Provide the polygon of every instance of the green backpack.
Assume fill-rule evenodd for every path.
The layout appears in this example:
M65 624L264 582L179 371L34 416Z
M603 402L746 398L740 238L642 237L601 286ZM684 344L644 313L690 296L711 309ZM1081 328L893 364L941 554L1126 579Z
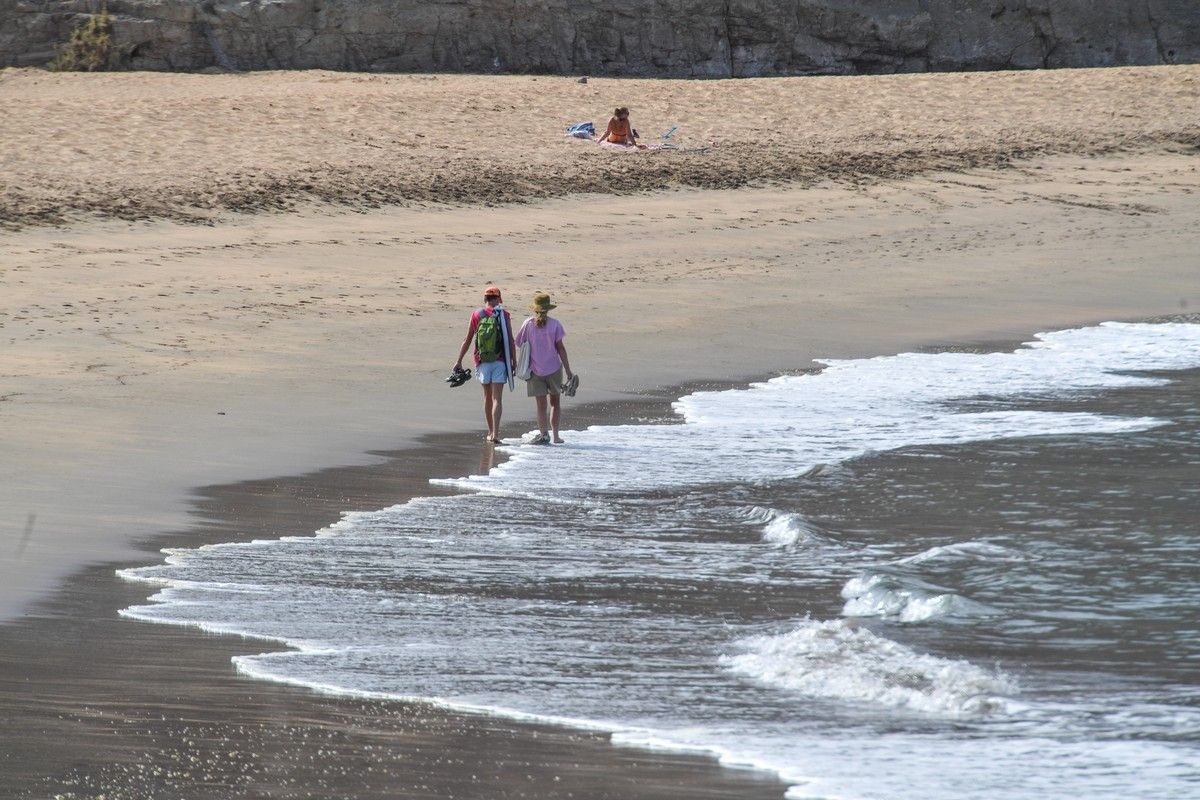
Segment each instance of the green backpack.
M482 308L479 313L479 321L475 335L475 347L482 363L488 363L500 360L503 352L503 346L501 326L499 320L500 311L485 315Z

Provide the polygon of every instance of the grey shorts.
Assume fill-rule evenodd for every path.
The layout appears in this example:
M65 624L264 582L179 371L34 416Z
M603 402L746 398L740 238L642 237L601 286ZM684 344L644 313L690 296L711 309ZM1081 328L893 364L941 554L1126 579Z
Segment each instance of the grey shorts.
M556 372L545 376L532 375L526 383L527 387L527 396L533 397L551 395L560 395L562 391L562 381L563 371L561 367Z

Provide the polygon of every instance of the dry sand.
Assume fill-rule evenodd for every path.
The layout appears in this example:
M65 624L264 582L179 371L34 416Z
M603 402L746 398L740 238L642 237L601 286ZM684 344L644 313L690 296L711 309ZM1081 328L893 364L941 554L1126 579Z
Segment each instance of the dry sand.
M279 777L296 771L294 738L379 729L409 764L423 739L441 755L487 726L438 716L397 733L394 707L364 710L230 677L227 642L112 619L113 610L145 590L115 583L113 564L152 560L165 531L185 531L183 541L309 532L344 510L386 504L422 487L425 475L471 471L487 453L461 438L393 462L370 452L413 444L422 434L481 426L478 387L446 388L443 379L483 285L498 281L518 311L537 288L554 293L586 400L612 400L695 380L733 382L806 367L815 356L864 356L938 345L1021 339L1040 329L1174 313L1200 303L1199 67L1092 71L711 82L619 81L302 73L225 76L0 74L0 215L12 230L0 236L0 611L4 618L3 713L39 735L25 747L0 738L0 764L24 764L16 785L63 773L68 759L87 752L81 780L92 788L134 780L137 763L169 771L175 757L212 762L211 796L293 796ZM610 776L591 796L630 796L628 758L562 739L544 755L529 730L503 724L499 736L519 739L501 770L526 761L544 797L558 768L576 758L575 787ZM558 127L628 102L643 133L681 124L681 144L710 147L706 153L613 154L558 137ZM195 487L384 461L367 485L347 485L332 477L247 484L215 512ZM642 785L695 797L704 785L734 797L750 790L691 763L681 779L660 756ZM215 763L223 736L263 748L258 759ZM528 430L530 402L516 394L507 399L506 435ZM600 191L493 207L424 201L532 199L590 189ZM497 796L456 783L454 764L438 773L462 796ZM189 723L202 725L207 752L187 749ZM478 767L496 743L483 737L465 762ZM54 601L34 602L71 572L78 575ZM232 214L273 206L295 206L291 213ZM611 194L641 186L676 187L659 193ZM351 791L328 770L311 776ZM88 665L93 640L109 654ZM333 763L345 775L355 762L349 754Z
M149 217L205 218L222 211L289 207L302 200L324 200L364 209L401 201L499 202L589 192L607 193L670 187L728 188L751 184L902 176L916 171L1008 163L1013 158L1052 153L1096 153L1166 144L1200 145L1200 65L1055 71L754 79L711 81L594 79L585 84L563 77L362 74L290 72L212 75L141 73L79 75L9 69L0 72L0 223L53 222L80 210L133 219ZM664 152L630 157L564 138L565 126L586 119L603 126L615 105L632 105L634 124L648 141L678 125L672 140L684 148L707 147L707 152Z

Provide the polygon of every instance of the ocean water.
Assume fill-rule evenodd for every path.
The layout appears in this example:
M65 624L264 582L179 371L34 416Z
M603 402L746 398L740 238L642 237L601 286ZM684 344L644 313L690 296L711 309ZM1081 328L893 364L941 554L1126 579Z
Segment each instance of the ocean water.
M487 474L447 479L458 494L417 499L385 510L352 513L317 535L166 551L165 564L121 571L124 578L156 584L159 592L125 616L287 642L292 650L236 658L244 674L339 693L432 700L455 708L608 729L621 743L709 752L729 763L773 770L790 783L789 797L945 800L1080 796L1099 798L1200 798L1200 324L1112 324L1045 334L1015 352L918 354L829 362L819 374L782 377L741 390L695 393L676 402L677 418L657 424L599 426L569 434L564 447L509 446L510 458Z

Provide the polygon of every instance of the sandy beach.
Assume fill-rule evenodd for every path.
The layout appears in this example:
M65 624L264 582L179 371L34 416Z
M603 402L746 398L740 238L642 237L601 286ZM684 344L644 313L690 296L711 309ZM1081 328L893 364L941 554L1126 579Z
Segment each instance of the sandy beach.
M1094 154L1139 148L1200 143L1200 67L1169 67L696 81L591 79L541 76L373 75L309 72L191 75L148 73L68 75L13 69L0 71L0 223L21 224L60 220L82 212L125 218L207 219L226 211L290 208L308 201L330 202L362 210L392 203L499 203L595 192L607 194L682 187L711 189L904 176L933 169L990 166L1040 154ZM590 119L602 130L613 107L632 106L632 121L647 143L675 128L670 141L681 149L626 158L562 136L567 126Z
M604 737L337 700L235 677L227 659L245 643L115 618L115 611L145 596L145 588L117 581L114 566L157 561L157 547L311 533L347 510L381 507L429 490L426 479L480 469L478 388L442 384L482 285L496 281L516 310L539 288L553 292L585 390L591 421L621 421L663 411L676 386L708 381L724 386L811 366L812 358L869 356L930 347L1020 341L1043 329L1179 313L1200 303L1197 67L687 83L682 82L274 73L262 75L64 75L8 70L0 74L0 215L9 229L0 238L0 421L0 519L5 708L23 723L3 742L3 788L15 796L161 796L138 776L189 757L187 796L305 797L278 776L295 768L294 738L328 734L349 750L382 739L405 765L422 746L444 754L471 740L461 761L480 765L507 747L480 788L462 784L458 761L386 772L415 796L759 796L778 796L782 788L767 776L716 769L711 761L609 748ZM643 133L680 125L679 145L704 151L609 155L557 135L563 124L600 116L615 102L628 102ZM396 783L347 784L351 760L303 777L314 796L384 796ZM532 405L517 393L506 402L506 434L528 430ZM194 724L206 731L193 749L184 729Z

